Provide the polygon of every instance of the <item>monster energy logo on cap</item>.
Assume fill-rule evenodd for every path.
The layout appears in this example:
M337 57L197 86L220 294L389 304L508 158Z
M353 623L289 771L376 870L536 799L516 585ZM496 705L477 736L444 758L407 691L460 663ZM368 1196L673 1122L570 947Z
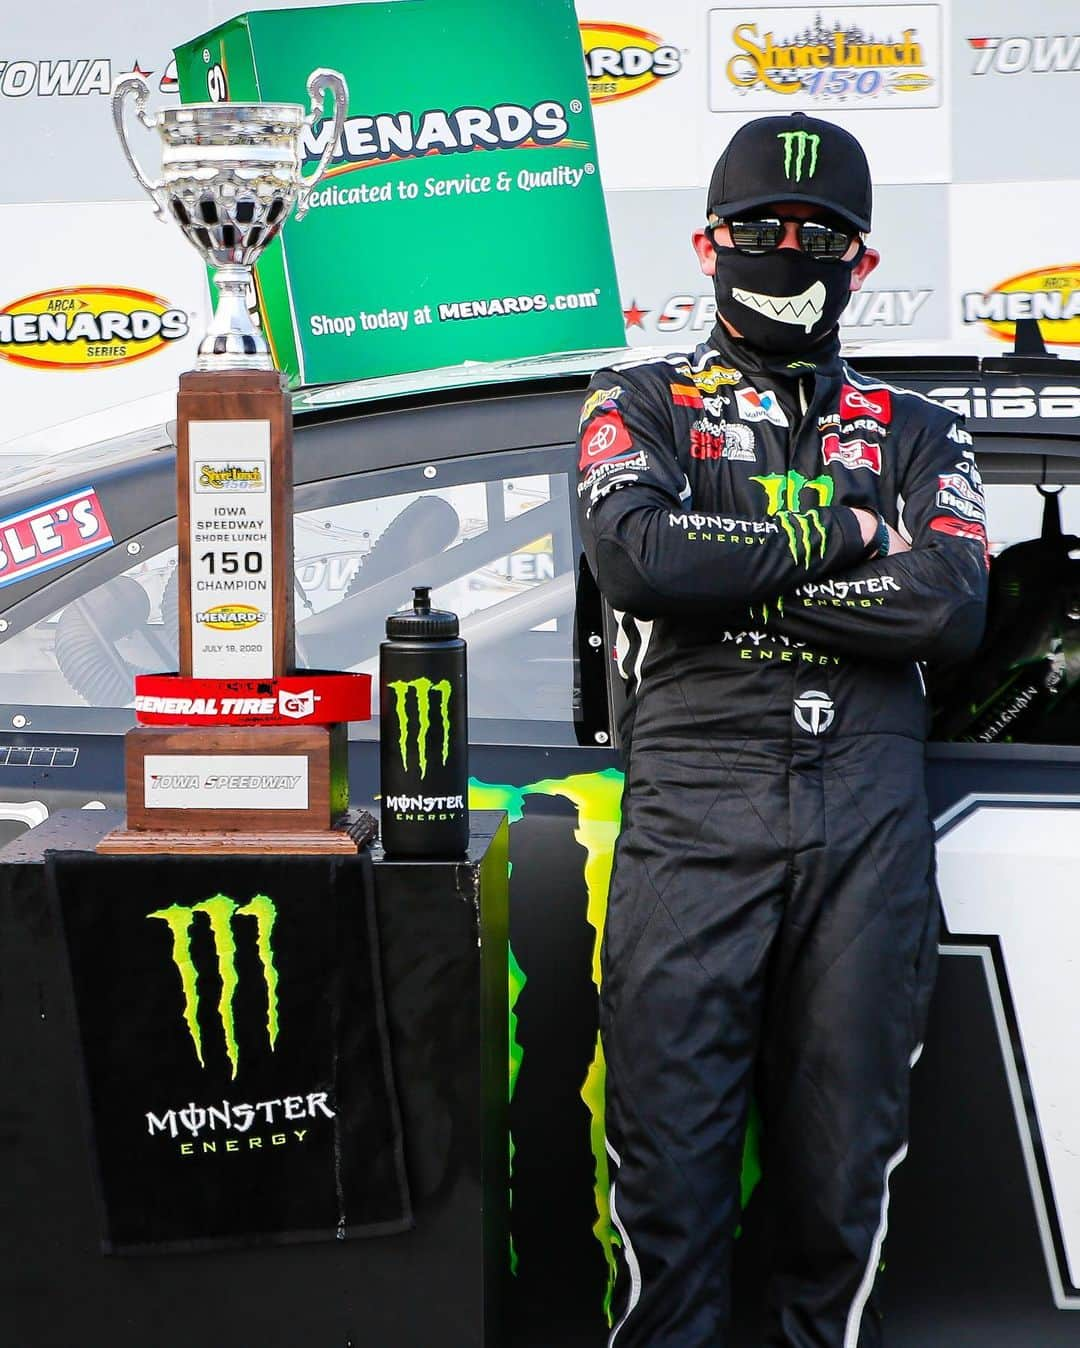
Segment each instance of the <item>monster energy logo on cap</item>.
M240 906L225 894L218 894L189 907L177 904L149 913L146 917L164 921L172 933L172 957L180 976L184 1003L183 1018L187 1025L200 1066L205 1067L200 1019L199 976L192 954L192 927L197 914L205 914L213 938L221 987L218 1010L233 1080L237 1076L239 1052L234 1023L233 1001L239 982L235 958L237 949L232 923L233 916L247 916L254 919L256 947L266 989L267 1007L266 1029L269 1046L273 1050L278 1034L277 974L270 937L276 920L276 909L272 899L257 893L246 905Z
M778 133L776 137L784 143L784 173L788 180L798 183L802 181L804 164L809 150L809 163L806 169L806 178L812 178L816 170L820 140L820 136L815 133L799 130Z
M403 770L409 771L409 745L410 715L408 694L410 689L414 691L417 710L416 752L420 778L426 777L428 765L427 740L431 722L430 701L433 694L439 697L442 731L441 761L443 766L447 765L450 749L450 716L451 682L446 679L435 682L425 677L407 681L397 680L386 685L395 693L395 710L398 722L399 736L398 740Z

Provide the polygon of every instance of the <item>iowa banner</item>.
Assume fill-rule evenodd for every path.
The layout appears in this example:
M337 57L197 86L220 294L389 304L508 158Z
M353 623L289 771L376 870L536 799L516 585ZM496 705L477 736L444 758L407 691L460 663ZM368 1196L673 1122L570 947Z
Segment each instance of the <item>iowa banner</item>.
M402 1231L412 1223L379 973L370 858L107 858L80 852L49 855L50 886L59 910L67 944L101 1186L107 1252L338 1238Z

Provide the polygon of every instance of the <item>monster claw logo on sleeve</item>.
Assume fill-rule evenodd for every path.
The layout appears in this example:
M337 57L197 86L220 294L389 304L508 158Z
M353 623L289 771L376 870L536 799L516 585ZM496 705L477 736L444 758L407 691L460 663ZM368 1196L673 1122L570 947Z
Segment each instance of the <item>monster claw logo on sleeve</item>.
M172 957L179 973L183 997L183 1014L200 1067L205 1068L198 985L199 973L192 956L192 927L198 914L205 914L213 937L221 986L218 1011L232 1078L236 1079L239 1063L239 1047L236 1036L233 1005L239 983L235 960L237 948L232 925L234 915L254 918L256 946L266 988L267 1010L266 1028L269 1047L273 1051L278 1035L277 975L271 939L277 913L273 900L259 893L241 907L223 893L189 907L177 904L147 914L147 919L158 919L166 923L172 935Z
M758 483L766 493L766 514L776 519L785 533L793 559L804 566L809 567L816 542L821 558L825 555L827 533L816 507L804 509L800 501L805 490L816 494L818 508L831 505L836 484L830 476L824 475L809 479L792 469L786 474L771 474L751 477L751 481Z
M426 778L428 768L427 743L431 723L430 700L432 695L439 697L442 731L441 763L444 767L449 759L451 727L450 716L451 685L449 680L444 679L437 682L422 677L408 681L394 681L389 684L395 695L395 710L398 722L398 741L403 769L409 770L409 744L411 719L409 707L409 690L413 691L417 708L417 726L415 743L420 779Z

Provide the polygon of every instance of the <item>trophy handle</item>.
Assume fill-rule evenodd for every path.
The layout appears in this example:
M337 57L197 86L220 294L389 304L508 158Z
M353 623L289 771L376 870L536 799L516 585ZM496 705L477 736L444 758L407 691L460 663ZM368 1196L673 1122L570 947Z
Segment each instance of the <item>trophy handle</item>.
M161 220L165 219L162 196L164 184L160 182L153 182L146 177L136 160L129 144L124 115L124 106L130 96L134 96L138 119L149 130L157 129L155 119L145 111L150 91L147 82L139 75L129 74L118 78L114 84L111 97L113 121L125 156L134 176L153 201L155 215Z
M334 108L332 132L312 175L304 179L297 196L296 219L300 221L307 212L311 190L323 176L343 130L347 113L348 93L346 81L340 73L328 69L320 68L311 73L307 83L307 89L312 102L311 111L305 121L305 125L312 127L317 116L322 112L324 96L328 89L333 95Z

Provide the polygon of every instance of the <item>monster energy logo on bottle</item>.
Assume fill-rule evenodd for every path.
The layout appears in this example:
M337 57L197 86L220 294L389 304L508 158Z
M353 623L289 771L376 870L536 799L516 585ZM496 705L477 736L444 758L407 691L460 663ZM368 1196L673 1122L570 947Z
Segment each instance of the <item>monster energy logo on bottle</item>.
M277 974L270 937L276 920L276 909L272 899L257 893L246 905L240 906L224 894L217 894L190 907L177 904L150 913L146 917L164 921L172 933L172 957L180 976L184 1002L183 1018L187 1025L200 1066L205 1067L199 1015L198 971L193 960L191 936L196 914L205 914L213 937L221 986L218 1008L232 1079L238 1074L239 1050L235 1030L233 1000L239 981L235 959L237 950L232 923L233 916L247 916L254 919L257 954L261 963L267 998L267 1038L272 1051L278 1034Z
M784 474L773 474L750 477L765 490L767 515L776 519L785 533L792 556L796 563L809 567L816 542L820 558L824 557L827 540L827 533L816 507L802 510L802 495L805 490L815 492L817 507L826 507L832 502L835 484L830 476L824 475L809 479L793 469Z
M777 138L784 143L784 173L788 180L798 183L802 181L804 163L809 149L809 164L806 169L806 178L812 178L816 170L820 138L818 134L800 130L796 131L778 133Z
M413 689L417 706L417 723L416 746L420 777L425 779L428 767L427 750L427 739L430 726L430 699L433 694L439 696L442 728L441 762L444 767L449 759L450 743L450 716L451 682L446 679L435 682L425 677L405 681L391 681L387 686L394 691L399 733L398 740L403 770L409 771L409 741L410 717L408 692Z

